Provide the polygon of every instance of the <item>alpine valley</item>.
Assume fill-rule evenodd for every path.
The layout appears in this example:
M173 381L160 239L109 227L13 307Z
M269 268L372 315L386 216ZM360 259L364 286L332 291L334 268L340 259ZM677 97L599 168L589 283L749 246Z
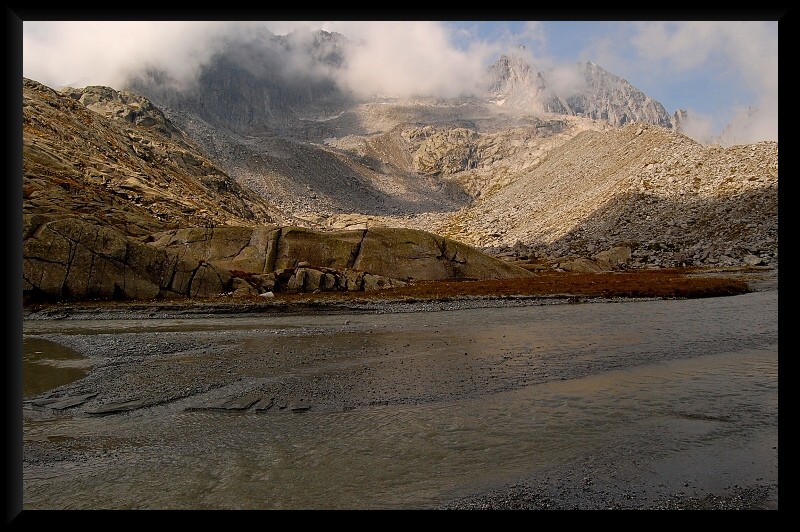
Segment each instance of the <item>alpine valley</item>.
M23 78L23 286L25 302L98 299L149 299L343 290L358 291L405 285L418 280L515 278L536 275L537 271L603 271L690 266L778 266L778 142L700 144L681 133L682 110L671 112L624 80L592 63L577 63L573 74L584 81L581 91L560 92L545 72L516 55L502 55L486 72L486 94L453 98L356 97L333 81L353 44L343 35L319 31L281 36L266 32L223 46L191 83L179 83L157 69L139 72L124 86L51 87ZM299 56L315 68L303 75L287 66Z

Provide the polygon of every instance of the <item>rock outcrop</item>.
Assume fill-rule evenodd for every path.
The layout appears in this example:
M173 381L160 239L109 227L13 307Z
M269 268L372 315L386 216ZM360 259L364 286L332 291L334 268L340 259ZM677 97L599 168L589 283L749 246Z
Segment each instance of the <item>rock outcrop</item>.
M115 228L86 222L76 218L49 219L43 216L29 216L24 218L23 229L23 299L25 303L67 300L112 300L131 299L140 300L186 296L197 297L209 297L225 292L232 281L230 273L188 256L181 256L141 242L120 232Z
M143 240L130 237L111 227L94 224L75 218L51 219L41 215L25 217L23 232L23 289L25 302L98 299L159 299L181 297L203 298L231 294L244 296L280 292L362 291L400 286L419 280L512 278L532 275L529 271L484 254L463 244L419 230L379 228L367 230L320 232L298 227L262 226L255 227L223 226L212 228L183 228L154 234Z

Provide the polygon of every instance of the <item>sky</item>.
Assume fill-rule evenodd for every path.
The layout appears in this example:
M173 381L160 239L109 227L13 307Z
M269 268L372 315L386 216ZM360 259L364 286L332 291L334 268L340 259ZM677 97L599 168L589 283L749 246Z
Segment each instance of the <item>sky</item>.
M223 42L253 34L261 27L282 36L297 28L320 29L340 33L362 46L348 58L346 70L337 74L337 81L343 88L388 96L426 95L452 97L477 89L476 80L503 53L524 53L539 71L553 71L549 81L559 80L555 73L580 61L590 61L625 80L663 105L670 115L679 109L689 111L684 133L700 142L747 143L778 139L778 19L762 16L760 20L591 21L565 20L521 21L427 21L423 20L353 21L252 21L22 20L22 75L53 87L99 85L123 88L127 74L149 65L165 69L177 79L191 80L200 67ZM292 68L301 69L311 66L299 61ZM727 125L725 141L719 139Z

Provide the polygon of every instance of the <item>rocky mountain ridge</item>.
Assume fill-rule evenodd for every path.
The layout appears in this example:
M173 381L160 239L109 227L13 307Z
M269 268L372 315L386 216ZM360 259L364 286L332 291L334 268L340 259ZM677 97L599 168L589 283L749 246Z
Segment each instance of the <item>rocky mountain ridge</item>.
M521 110L530 113L550 113L577 116L598 120L603 120L616 127L632 123L649 123L671 129L675 128L671 117L662 104L652 99L625 80L605 70L592 62L580 62L573 65L571 71L561 71L559 77L571 77L571 82L563 87L555 87L548 79L548 74L540 71L520 57L503 55L490 69L492 79L489 91L496 104Z
M306 120L309 114L333 117L359 104L386 103L386 97L357 95L340 80L346 73L347 57L364 43L350 41L345 35L319 30L297 30L287 35L277 35L262 29L226 42L200 70L196 80L191 83L179 83L163 71L149 70L132 75L126 87L133 92L145 95L161 107L185 111L207 122L240 134L292 136L309 141L307 128L298 129L292 122ZM521 51L502 55L486 68L484 79L477 81L485 90L460 98L473 104L488 104L506 107L528 115L549 114L573 116L606 121L614 127L641 121L673 129L672 117L660 103L647 96L627 81L590 62L578 62L570 67L549 71L539 70L525 55L523 46ZM319 123L327 120L317 120L317 126L332 131ZM369 131L351 131L360 135Z
M170 293L192 296L206 289L256 294L269 285L285 290L302 269L300 289L347 288L347 271L311 263L291 266L291 273L238 271L200 257L185 257L161 245L157 267L146 259L161 232L216 227L292 227L321 233L416 230L399 238L416 246L414 257L432 256L435 264L453 258L435 240L440 238L522 264L516 275L540 268L580 271L690 265L778 265L778 146L775 141L728 148L701 145L670 129L640 122L617 128L606 121L552 113L529 114L476 100L392 99L354 105L332 116L311 105L303 118L283 122L290 135L244 135L206 121L186 110L161 109L143 96L106 87L66 88L62 92L23 79L23 201L26 277L31 292L56 297L94 293L117 298ZM410 280L384 271L377 287ZM152 272L174 272L165 278L140 280L140 266ZM109 252L119 264L90 274ZM65 280L88 267L91 284ZM178 274L202 284L171 284ZM59 259L47 256L55 249L67 254ZM477 263L491 263L479 252ZM68 223L55 232L52 223ZM504 271L495 264L489 271ZM362 276L358 288L367 287Z

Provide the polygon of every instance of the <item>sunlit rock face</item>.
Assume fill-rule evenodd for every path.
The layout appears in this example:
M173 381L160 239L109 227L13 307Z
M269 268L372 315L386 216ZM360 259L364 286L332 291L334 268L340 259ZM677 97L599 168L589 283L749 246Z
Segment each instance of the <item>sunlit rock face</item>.
M72 218L49 220L43 216L27 216L24 221L23 268L23 293L26 302L85 300L121 300L162 299L179 297L206 298L232 294L253 295L269 292L358 291L403 286L409 281L424 280L516 278L533 275L526 270L489 256L461 243L418 230L381 228L359 231L320 232L298 227L249 227L184 228L155 234L143 241L127 236L115 229Z
M661 104L649 97L625 80L603 69L594 63L586 62L575 66L582 74L585 81L585 89L565 96L569 108L574 115L608 121L611 125L621 126L631 123L643 123L656 125L666 128L673 128L671 116Z

